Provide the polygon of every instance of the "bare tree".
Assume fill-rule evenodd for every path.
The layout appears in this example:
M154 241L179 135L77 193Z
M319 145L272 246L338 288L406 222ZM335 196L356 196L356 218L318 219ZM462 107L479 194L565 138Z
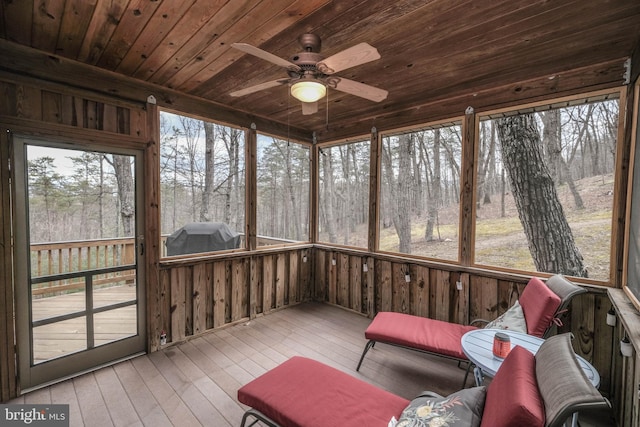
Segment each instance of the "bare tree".
M520 221L524 229L530 251L536 267L540 271L565 274L580 277L587 277L587 271L584 265L582 256L575 243L572 232L567 222L550 173L544 161L540 136L534 114L523 114L497 119L498 134L501 146L503 158L513 193Z
M130 156L122 155L113 155L110 161L107 159L113 167L117 184L117 188L121 219L123 227L123 236L133 236L135 228L134 219L135 221L134 181L132 166L132 160Z

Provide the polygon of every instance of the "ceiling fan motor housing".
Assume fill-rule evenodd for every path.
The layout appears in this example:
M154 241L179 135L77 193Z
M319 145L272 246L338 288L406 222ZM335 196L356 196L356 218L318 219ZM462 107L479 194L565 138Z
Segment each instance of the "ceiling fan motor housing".
M307 33L299 36L298 41L302 47L304 51L309 52L314 52L319 53L321 48L321 40L319 36L314 34Z

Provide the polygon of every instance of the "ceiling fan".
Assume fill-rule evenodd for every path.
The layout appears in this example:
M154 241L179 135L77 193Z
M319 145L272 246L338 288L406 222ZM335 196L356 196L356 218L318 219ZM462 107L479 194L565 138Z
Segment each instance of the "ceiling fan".
M291 95L302 102L302 114L307 115L317 112L318 108L318 101L326 95L327 87L376 102L386 99L388 91L352 80L336 76L334 74L349 68L376 60L380 58L377 49L366 43L358 44L326 58L320 54L321 42L320 37L314 34L303 34L298 39L303 51L286 60L261 49L245 43L232 43L232 47L287 69L289 77L266 82L230 93L231 96L238 97L281 85L291 85Z

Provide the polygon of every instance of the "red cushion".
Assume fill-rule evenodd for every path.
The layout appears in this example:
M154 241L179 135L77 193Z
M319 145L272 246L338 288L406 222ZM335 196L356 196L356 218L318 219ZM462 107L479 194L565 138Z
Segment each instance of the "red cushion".
M293 427L315 427L338 426L345 427L386 426L394 415L398 419L409 401L338 370L313 360L296 356L264 374L242 387L238 391L238 400L258 410L282 426Z
M394 312L379 312L365 332L365 337L370 340L391 343L414 348L462 359L467 359L461 348L461 338L467 332L478 328L471 326L466 326L417 316Z
M510 427L514 426L541 427L545 425L545 418L544 405L537 384L535 369L535 358L532 353L520 346L515 346L511 351L499 369L495 377L488 386L481 427Z
M550 289L541 279L535 277L530 279L519 299L526 321L528 334L542 338L545 332L551 324L555 314L561 303L561 298Z

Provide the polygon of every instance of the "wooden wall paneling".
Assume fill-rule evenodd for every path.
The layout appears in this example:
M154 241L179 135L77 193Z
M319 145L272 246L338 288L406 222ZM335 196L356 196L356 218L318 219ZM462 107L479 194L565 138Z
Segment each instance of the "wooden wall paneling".
M612 378L609 391L609 397L611 401L613 410L617 420L620 420L622 401L622 389L623 375L622 364L623 366L622 356L619 350L619 341L623 335L623 328L621 320L617 319L616 325L613 329L614 343L610 350L612 369L611 367Z
M229 294L231 297L231 322L236 321L249 316L248 299L248 289L247 278L248 266L245 258L240 259L235 259L231 261L232 270L231 281L231 293Z
M9 153L10 140L9 135L5 128L0 128L0 204L2 208L0 212L0 296L0 314L3 318L0 322L0 401L4 402L16 396L17 392L16 373L16 362L14 322L13 263L12 250L11 221Z
M393 262L392 267L393 271L391 284L392 286L392 294L391 292L392 303L391 310L397 312L408 313L411 306L410 301L410 282L406 282L406 275L409 275L409 279L414 280L411 276L410 265L405 263L401 263Z
M186 280L185 276L184 267L182 268L172 268L170 271L170 295L171 307L170 311L171 315L171 342L177 342L183 340L186 336L185 332L186 328L185 319L186 300L185 289L185 284Z
M607 311L612 307L606 294L597 294L595 297L594 316L594 334L593 355L592 364L601 375L600 390L608 395L611 385L611 349L614 348L614 329L606 324Z
M227 302L226 293L227 272L226 265L226 261L223 260L214 262L213 267L213 327L216 328L225 324L226 320L226 306Z
M369 318L373 318L375 314L375 262L373 257L362 257L362 312L366 314Z
M430 316L435 319L450 322L450 303L450 289L451 285L450 278L450 273L447 271L431 269L430 274Z
M470 284L470 317L471 321L478 319L492 320L496 318L498 293L497 288L497 279L476 276L472 276Z
M470 280L470 273L462 273L458 275L457 280L462 284L462 289L456 292L457 300L456 305L457 309L455 316L455 318L451 320L458 324L468 325L471 321L470 317L469 308Z
M214 293L214 263L208 262L206 265L206 275L205 304L205 313L206 317L205 322L205 329L208 330L214 327L215 296Z
M159 341L161 332L166 333L168 342L173 342L171 329L172 325L171 320L172 315L171 308L171 270L164 269L159 271L158 278L158 283L156 295L157 305L159 309L157 318L154 325L155 330L151 330L152 336L149 338L152 344L157 344L158 349L160 345Z
M4 115L13 117L17 116L17 100L16 85L10 82L0 81L0 116Z
M465 325L469 323L469 293L468 295L469 288L468 284L469 280L467 273L461 273L453 271L449 273L449 322ZM465 279L467 283L466 287L463 282L463 275L467 276ZM461 289L458 289L458 283L460 283Z
M314 294L312 289L311 282L311 271L315 268L314 259L311 255L312 249L305 249L301 251L301 263L299 280L300 284L299 286L300 292L300 301L307 301L311 299Z
M358 312L362 312L362 301L363 285L362 258L356 254L349 257L349 287L350 291L349 300L349 308Z
M288 289L288 304L292 304L296 302L300 301L300 290L299 271L299 267L301 263L300 251L293 251L288 253L289 257L289 266Z
M70 95L63 95L62 99L62 103L61 114L62 124L70 126L82 128L84 127L83 120L82 108L83 104L82 99L76 96Z
M116 107L117 133L126 135L130 135L130 109L121 107L117 105Z
M104 102L102 112L102 129L109 132L118 133L118 108L114 105L113 105Z
M337 261L338 254L330 250L327 254L327 264L329 269L328 286L328 302L333 304L337 304L338 298L338 259Z
M285 253L280 253L275 256L275 274L275 309L281 308L284 306L285 302L287 282L286 265L287 257Z
M501 315L505 312L519 299L521 292L521 287L516 283L512 281L502 280L498 280L497 287L497 306L496 317Z
M633 404L633 407L631 411L631 417L629 425L636 426L640 423L640 352L635 351L633 359L633 386L630 391L632 397L631 400Z
M376 304L376 309L378 312L383 311L391 311L392 309L393 297L392 299L393 291L393 271L391 261L381 260L376 262L376 271L375 271L377 287Z
M248 259L249 267L249 278L248 282L249 300L249 318L251 319L255 318L257 314L262 312L262 296L263 284L261 270L262 262L263 258L253 256Z
M274 259L274 255L265 255L262 259L262 313L269 313L275 306L275 302Z
M574 337L573 342L573 346L576 353L580 355L590 362L593 358L594 333L595 325L594 315L595 297L591 292L574 297L571 302L572 306L571 317L572 326L571 326Z
M626 368L624 393L625 399L624 410L622 420L622 424L625 426L634 426L638 424L633 422L633 414L634 408L638 399L638 385L635 381L636 376L635 373L636 368L635 361L637 357L637 353L634 351L631 357L624 357L624 364Z
M16 89L16 117L37 120L41 120L42 109L41 100L41 91L33 86L19 84Z
M328 251L317 249L315 252L315 263L316 267L314 276L312 278L312 283L314 283L314 290L313 295L316 300L321 301L328 301L328 280L330 268L328 264Z
M349 307L350 292L349 275L349 254L339 253L335 255L337 259L337 280L337 304L343 307Z
M430 269L423 266L415 265L412 269L411 294L411 303L410 314L428 318L430 313L429 309L430 283Z
M144 132L146 128L144 124L145 122L146 116L142 110L138 109L118 107L119 133L126 134L135 137L146 137Z
M207 328L207 289L209 288L210 278L207 271L210 264L200 263L193 266L193 274L192 278L193 286L192 298L193 320L193 335L204 332Z
M62 95L60 94L45 90L42 90L41 93L42 99L41 103L42 107L42 120L46 122L62 124L63 123L62 104Z
M99 130L98 123L98 102L92 100L84 99L83 102L84 128L96 130Z
M193 335L193 316L194 312L193 307L193 272L194 266L190 266L181 268L183 271L181 275L181 280L184 282L182 286L184 289L184 316L185 336L189 336Z

